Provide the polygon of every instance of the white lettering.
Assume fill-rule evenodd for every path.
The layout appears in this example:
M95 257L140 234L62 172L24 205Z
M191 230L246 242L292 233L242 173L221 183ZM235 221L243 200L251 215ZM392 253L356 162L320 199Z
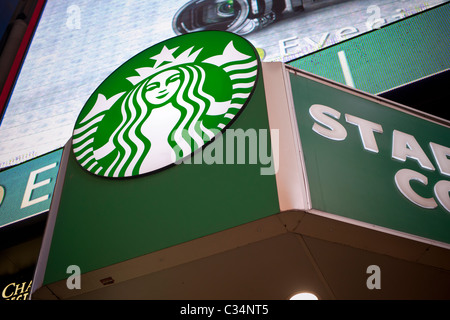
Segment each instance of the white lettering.
M450 148L431 142L430 141L430 146L435 159L438 165L440 172L444 175L450 176Z
M436 201L432 198L425 198L417 194L412 188L410 184L410 180L415 180L427 186L428 182L427 177L415 171L408 169L401 169L396 173L395 178L395 183L400 192L409 200L415 204L423 208L429 209L433 209L437 207Z
M416 205L426 209L436 209L439 203L446 211L450 212L450 181L442 180L436 183L433 189L434 197L427 198L420 195L415 191L411 185L411 181L416 181L427 187L428 183L428 179L425 175L410 169L405 168L398 171L395 175L394 180L397 188L403 196ZM312 127L313 131L326 138L339 141L345 139L348 133L342 124L337 121L340 117L340 112L334 109L323 105L313 104L309 110L310 115L315 121ZM414 136L394 129L392 139L392 158L404 162L409 158L417 161L421 168L434 171L435 168ZM364 149L375 153L379 153L379 150L374 132L382 134L383 130L381 125L349 114L345 114L345 118L346 122L358 127L359 133ZM429 144L441 174L443 175L450 176L450 148L438 144L431 141Z
M189 304L185 307L181 307L180 312L180 314L187 315L207 315L209 319L210 316L211 317L214 311L214 307L200 307L192 306Z
M303 38L303 40L309 44L314 48L318 48L318 49L323 47L330 34L329 32L326 32L322 34L318 42L316 42L308 37Z
M450 212L450 194L449 196L450 188L450 181L442 180L438 182L437 182L434 187L434 192L436 197L441 205L449 212Z
M418 143L414 136L405 133L397 130L393 130L393 136L392 157L403 162L406 161L406 158L410 158L415 160L419 163L422 168L430 170L434 170L434 167L428 158L423 150Z
M333 119L340 119L340 112L336 111L336 110L326 106L317 104L315 104L310 107L309 112L313 119L324 126L321 126L316 123L312 126L313 131L327 138L338 141L341 141L345 139L347 135L345 128L337 121Z
M55 163L48 165L44 167L31 172L29 176L21 206L21 208L24 208L46 200L49 198L49 194L31 200L31 195L33 190L46 185L50 183L51 179L47 179L36 183L36 178L38 174L56 167L57 163Z
M288 50L289 48L293 48L299 46L299 42L294 40L298 40L298 37L291 37L281 40L279 40L279 43L280 55L283 56L288 54ZM291 44L287 44L287 42L293 42L291 41L295 41L295 43Z
M382 125L360 118L352 115L346 114L345 117L347 122L354 125L358 126L359 131L362 142L365 150L373 152L378 153L379 151L374 134L374 132L383 133Z
M348 26L340 29L336 32L336 34L338 41L341 41L346 39L358 33L359 31L358 29L352 26Z

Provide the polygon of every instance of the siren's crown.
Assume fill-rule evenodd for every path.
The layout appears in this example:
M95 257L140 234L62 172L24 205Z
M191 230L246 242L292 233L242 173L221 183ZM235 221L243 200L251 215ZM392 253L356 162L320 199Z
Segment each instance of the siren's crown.
M192 53L191 53L194 47L191 47L175 57L173 54L180 48L177 47L170 49L164 46L159 54L151 57L148 59L155 60L153 67L144 67L135 69L139 76L131 76L126 79L135 85L154 74L178 65L190 63L196 63L199 54L203 48L201 48ZM236 62L250 58L250 56L241 53L235 49L232 41L230 41L221 55L217 55L206 59L201 62L215 65L219 67L225 63L230 61L231 56Z

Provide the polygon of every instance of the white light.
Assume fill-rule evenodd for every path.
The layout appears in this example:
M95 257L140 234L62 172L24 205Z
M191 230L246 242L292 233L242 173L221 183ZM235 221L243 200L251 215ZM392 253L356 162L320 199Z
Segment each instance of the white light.
M302 293L298 293L292 296L289 300L318 300L318 297L315 295L311 293L307 292L300 292Z

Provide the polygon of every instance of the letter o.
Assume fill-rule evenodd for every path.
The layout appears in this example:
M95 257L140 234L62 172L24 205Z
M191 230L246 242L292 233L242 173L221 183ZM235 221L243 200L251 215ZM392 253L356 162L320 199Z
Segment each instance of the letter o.
M444 180L440 180L442 181L437 182L434 187L434 192L437 199L442 206L449 212L450 212L450 194L449 196L450 188L450 181Z

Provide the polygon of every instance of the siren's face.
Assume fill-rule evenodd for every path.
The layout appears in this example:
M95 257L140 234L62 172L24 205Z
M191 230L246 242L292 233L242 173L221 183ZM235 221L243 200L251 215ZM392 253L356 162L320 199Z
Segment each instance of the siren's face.
M157 75L149 81L146 87L145 97L150 104L155 105L162 105L168 102L174 95L178 90L180 86L181 82L181 75L180 71L176 70L167 70Z

